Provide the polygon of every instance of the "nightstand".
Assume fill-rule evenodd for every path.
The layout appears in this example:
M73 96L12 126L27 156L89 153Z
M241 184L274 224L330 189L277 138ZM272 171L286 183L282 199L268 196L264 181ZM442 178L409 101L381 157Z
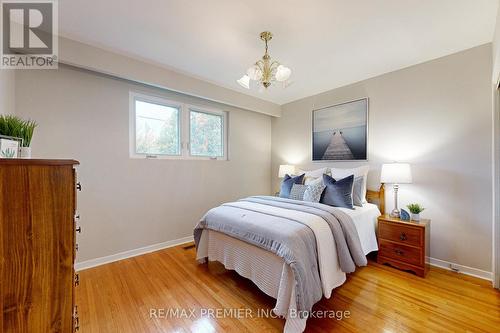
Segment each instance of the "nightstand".
M419 222L407 221L403 221L397 218L393 218L388 215L383 215L378 218L378 243L379 249L377 259L378 264L388 264L399 269L412 271L417 275L424 278L428 268L426 262L426 258L429 254L430 230L430 220L423 219Z

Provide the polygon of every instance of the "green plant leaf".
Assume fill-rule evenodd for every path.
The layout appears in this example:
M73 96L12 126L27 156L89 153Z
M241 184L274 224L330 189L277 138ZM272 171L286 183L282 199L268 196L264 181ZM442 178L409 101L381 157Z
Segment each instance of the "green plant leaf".
M25 147L29 147L31 143L35 128L37 127L37 123L32 120L24 120L19 117L11 115L0 115L0 135L19 138L23 139L22 146Z
M418 214L422 212L425 208L421 206L417 203L410 203L412 204L408 204L407 207L413 215L414 214Z

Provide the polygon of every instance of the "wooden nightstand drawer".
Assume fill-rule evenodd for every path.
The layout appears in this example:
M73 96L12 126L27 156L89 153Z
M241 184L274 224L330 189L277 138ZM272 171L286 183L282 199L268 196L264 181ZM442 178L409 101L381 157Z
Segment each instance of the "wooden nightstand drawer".
M377 261L380 264L388 264L400 269L413 271L419 276L424 277L429 266L425 263L425 259L429 254L430 224L430 220L424 219L419 222L404 221L386 215L378 217L378 239L379 251Z
M381 256L395 259L399 261L415 265L423 265L422 258L422 249L420 248L402 245L403 244L388 241L381 239L379 242L379 255Z
M416 246L424 246L424 238L423 229L421 228L411 226L407 226L391 222L381 221L379 224L379 237L382 239L389 240L405 244Z

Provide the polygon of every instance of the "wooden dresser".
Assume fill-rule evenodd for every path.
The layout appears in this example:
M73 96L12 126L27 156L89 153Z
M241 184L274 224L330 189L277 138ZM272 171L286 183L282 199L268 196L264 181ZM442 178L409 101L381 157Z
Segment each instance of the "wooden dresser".
M75 165L80 164L75 160L0 159L0 305L2 309L0 320L0 331L6 333L49 333L56 332L69 333L78 329L78 316L75 305L74 287L78 282L74 272L76 220L76 193L77 189Z
M387 215L383 215L378 218L378 241L379 249L377 262L381 264L389 264L399 269L412 271L419 276L424 277L428 269L426 262L426 258L429 254L430 228L430 220L422 220L419 222L403 221L391 217Z

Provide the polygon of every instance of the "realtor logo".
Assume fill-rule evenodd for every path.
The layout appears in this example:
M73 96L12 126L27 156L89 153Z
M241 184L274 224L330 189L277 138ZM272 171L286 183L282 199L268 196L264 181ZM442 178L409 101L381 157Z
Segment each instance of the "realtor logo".
M2 31L1 35L2 41L1 68L16 69L24 69L57 68L57 52L58 48L57 31L57 2L54 0L36 1L13 0L1 2Z

